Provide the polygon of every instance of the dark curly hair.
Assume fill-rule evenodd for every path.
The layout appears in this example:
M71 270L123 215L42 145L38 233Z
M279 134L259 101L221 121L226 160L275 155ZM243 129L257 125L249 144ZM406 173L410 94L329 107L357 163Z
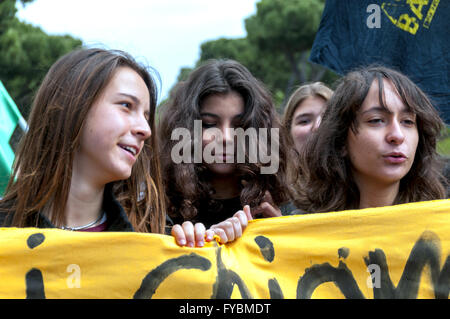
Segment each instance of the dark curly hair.
M269 93L262 84L241 64L232 60L210 60L193 71L185 82L181 82L174 88L168 101L163 105L158 130L161 146L161 160L165 187L168 201L167 206L169 216L177 220L194 220L201 204L215 205L213 197L215 192L209 181L210 174L205 163L185 163L175 164L171 158L171 151L177 141L171 140L171 134L175 128L187 128L194 137L194 120L201 120L200 109L205 98L217 94L221 95L233 92L239 94L244 100L244 113L240 122L242 128L279 128L279 152L278 156L279 168L275 174L260 174L261 163L249 163L247 149L245 154L246 162L241 164L236 164L236 173L239 178L248 182L240 189L240 198L242 205L248 204L252 207L256 207L261 203L266 191L269 191L276 205L280 205L289 199L288 177L287 170L289 164L288 159L295 156L290 153L294 150L287 137L287 133L281 123ZM271 140L271 133L268 129L268 140ZM190 147L193 149L193 140Z

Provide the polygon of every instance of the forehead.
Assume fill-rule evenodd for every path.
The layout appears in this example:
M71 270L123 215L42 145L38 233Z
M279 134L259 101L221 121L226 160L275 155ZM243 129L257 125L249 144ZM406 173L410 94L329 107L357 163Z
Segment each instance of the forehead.
M387 79L383 79L383 85L381 97L380 101L380 91L379 84L376 78L372 83L368 92L359 110L359 113L364 112L376 107L380 107L385 109L389 112L413 112L403 101L399 94L394 85L391 81Z
M316 96L310 96L304 99L300 102L297 105L293 116L294 118L299 115L307 113L313 114L317 114L321 113L324 109L326 102L327 101L323 98L315 95Z
M232 117L236 115L244 112L244 101L242 97L238 93L234 92L223 94L213 94L206 97L202 102L200 106L200 113L210 113L220 117Z
M149 107L150 103L150 95L147 86L141 76L137 72L132 69L128 67L119 67L114 73L112 77L105 88L103 93L107 95L127 95L136 97L140 103L145 105L145 106Z

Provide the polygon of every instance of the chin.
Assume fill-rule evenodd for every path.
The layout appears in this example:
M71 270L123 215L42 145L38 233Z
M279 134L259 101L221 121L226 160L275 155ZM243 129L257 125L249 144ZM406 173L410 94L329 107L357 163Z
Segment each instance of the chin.
M219 175L224 175L233 174L236 170L235 165L233 164L209 164L208 167L209 171L212 173Z
M131 175L132 170L130 169L132 168L120 168L122 169L117 169L112 172L112 176L111 181L117 181L124 180L128 179Z
M399 181L405 177L407 173L400 173L398 174L387 174L381 177L383 182L384 182L387 184L391 184L399 182L401 182Z

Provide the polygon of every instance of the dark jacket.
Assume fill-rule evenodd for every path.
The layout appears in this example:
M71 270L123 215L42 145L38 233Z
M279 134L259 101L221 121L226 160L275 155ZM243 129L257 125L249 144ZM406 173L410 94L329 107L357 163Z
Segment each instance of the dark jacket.
M106 231L130 232L134 231L133 227L129 221L125 212L121 205L114 196L110 184L105 187L102 210L106 212L107 222L107 226ZM47 217L40 213L38 213L38 219L37 228L56 228L49 220ZM0 227L10 227L13 219L13 215L11 214L8 215L0 212ZM27 227L34 227L34 225L31 225Z

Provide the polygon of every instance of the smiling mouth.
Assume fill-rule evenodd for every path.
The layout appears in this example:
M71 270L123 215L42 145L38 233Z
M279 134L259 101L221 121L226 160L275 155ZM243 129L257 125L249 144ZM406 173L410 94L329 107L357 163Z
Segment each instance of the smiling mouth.
M135 158L137 154L137 150L133 147L123 145L119 145L119 147L120 147L131 154L132 154Z

